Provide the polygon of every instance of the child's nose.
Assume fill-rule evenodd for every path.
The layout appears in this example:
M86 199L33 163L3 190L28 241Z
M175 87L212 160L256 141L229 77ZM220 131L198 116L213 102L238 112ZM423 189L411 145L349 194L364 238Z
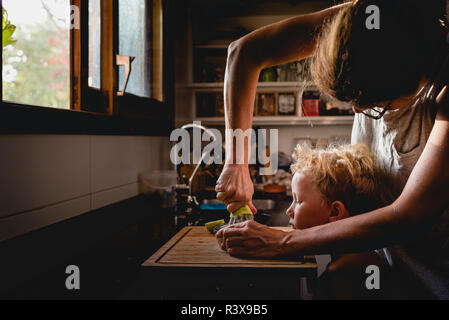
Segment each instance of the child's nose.
M287 209L286 214L286 215L290 217L291 218L293 218L294 214L293 209L293 205L292 205Z

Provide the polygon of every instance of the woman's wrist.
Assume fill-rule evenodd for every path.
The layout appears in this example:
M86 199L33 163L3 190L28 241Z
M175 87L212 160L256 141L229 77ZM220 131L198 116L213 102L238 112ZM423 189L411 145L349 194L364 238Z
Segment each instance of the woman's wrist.
M291 231L285 232L281 240L280 247L282 251L281 254L285 256L288 256L294 254L303 254L298 246L298 236L300 237L299 233L303 231L297 230L293 230Z
M225 163L230 164L244 165L248 166L251 159L251 137L252 133L250 128L245 131L238 129L234 130L230 129L226 129L226 152Z
M282 254L287 256L295 254L297 255L312 254L317 253L312 249L313 245L310 241L310 239L313 239L315 234L316 228L311 228L302 230L296 229L284 233L286 234L282 237L280 245L283 251Z

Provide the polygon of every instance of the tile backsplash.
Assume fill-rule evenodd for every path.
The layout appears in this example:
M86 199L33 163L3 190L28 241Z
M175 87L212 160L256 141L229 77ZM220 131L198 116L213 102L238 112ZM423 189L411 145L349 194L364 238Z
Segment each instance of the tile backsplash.
M169 157L171 143L168 137L73 135L0 135L0 242L10 238L84 213L138 195L138 177L140 173L152 170L172 168ZM350 126L332 127L322 127L309 128L285 127L279 130L279 150L290 155L296 143L304 137L318 139L333 136L350 136Z
M0 135L1 158L0 163L0 241L40 228L44 226L138 195L138 174L149 170L171 168L164 154L169 154L169 138L163 137L119 136L59 135Z

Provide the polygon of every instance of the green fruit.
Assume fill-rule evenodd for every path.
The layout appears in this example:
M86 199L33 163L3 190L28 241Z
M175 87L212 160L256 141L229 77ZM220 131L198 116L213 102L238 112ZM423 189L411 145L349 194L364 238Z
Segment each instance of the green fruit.
M251 210L247 204L239 209L231 213L230 217L239 217L243 216L250 215L252 216L253 214Z
M254 217L252 212L248 205L246 205L231 213L230 216L229 225L231 225L249 220L254 220Z
M212 233L213 229L218 226L226 224L224 223L226 222L222 219L220 220L212 221L205 224L207 231Z

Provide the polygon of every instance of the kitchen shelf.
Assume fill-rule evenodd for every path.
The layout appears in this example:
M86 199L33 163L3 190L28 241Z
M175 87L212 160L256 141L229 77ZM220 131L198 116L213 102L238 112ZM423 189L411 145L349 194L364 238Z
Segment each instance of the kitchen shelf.
M255 117L253 119L253 125L282 126L290 126L294 125L305 126L313 126L318 125L322 126L331 125L352 125L354 118L353 114L348 116L313 116L309 117L287 116ZM198 117L193 120L196 121L201 121L202 124L207 125L224 125L224 117Z
M223 44L218 43L202 44L194 45L193 47L196 49L228 49L230 42L228 43L221 43Z
M179 90L177 101L183 102L177 108L177 123L183 123L187 121L201 121L207 126L224 126L224 97L223 97L227 50L231 42L260 27L283 20L295 15L315 12L329 6L324 3L317 5L315 1L306 1L296 5L278 2L273 0L263 4L258 4L236 15L238 5L226 2L225 8L230 9L225 13L216 11L216 5L211 5L211 12L201 7L197 10L192 10L186 21L186 27L182 38L186 40L179 49L188 67L179 78L183 80L179 84L183 90ZM296 61L271 67L276 68L275 73L269 68L262 70L257 85L257 94L255 98L255 116L253 120L254 125L268 127L285 126L352 126L354 116L319 116L303 117L302 113L317 114L312 102L304 103L305 99L314 100L320 100L324 103L317 87L310 79L307 68L307 61ZM292 100L287 94L294 95L295 110L282 115L285 110L291 110ZM281 111L279 104L280 94L282 98ZM275 80L270 82L262 82L262 80ZM320 108L325 106L320 104Z
M290 90L295 89L314 90L318 90L316 85L310 82L305 84L305 86L303 82L258 82L258 88L274 89L278 89L283 90L281 89ZM192 83L188 85L189 88L195 90L195 89L199 90L204 89L224 89L224 82L205 82L203 83Z

